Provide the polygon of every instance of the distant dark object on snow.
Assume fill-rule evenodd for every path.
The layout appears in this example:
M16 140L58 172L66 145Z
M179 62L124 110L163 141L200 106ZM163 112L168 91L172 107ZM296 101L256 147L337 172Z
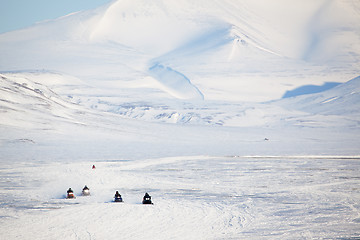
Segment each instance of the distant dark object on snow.
M92 167L92 169L95 169L96 168L94 164Z
M123 202L123 200L119 192L117 190L114 197L114 201L117 202Z
M70 187L67 192L67 197L65 198L70 199L75 198L75 196L72 189Z
M314 85L308 85L302 86L290 91L286 91L282 98L288 98L303 95L317 93L322 92L328 90L337 86L342 83L334 82L327 82L320 86Z
M151 200L151 196L147 193L145 193L145 196L143 198L142 204L153 204Z
M82 191L82 195L85 196L89 196L90 194L89 188L85 185L85 186Z

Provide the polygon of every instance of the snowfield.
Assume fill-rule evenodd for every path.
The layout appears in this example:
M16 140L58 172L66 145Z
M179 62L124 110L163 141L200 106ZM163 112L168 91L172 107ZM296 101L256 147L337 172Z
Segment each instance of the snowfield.
M2 202L0 234L5 239L109 239L116 236L126 239L264 239L352 239L359 235L360 216L359 211L360 163L359 158L348 158L335 157L315 158L221 157L193 156L152 159L142 159L135 161L123 160L71 163L31 163L25 162L1 167L1 195L9 196ZM145 192L149 192L153 199L154 205L147 206L140 203ZM63 199L69 185L76 191L77 199ZM125 203L113 203L112 197L117 189L122 195ZM90 188L91 196L86 197L79 196L85 184ZM90 168L94 162L96 169Z
M209 0L115 0L97 9L79 12L36 24L28 29L0 34L0 239L7 239L256 239L360 239L360 72L360 2L348 0L319 1ZM146 191L152 196L154 205L140 204ZM113 203L113 196L118 189L125 203ZM75 191L76 199L64 199L69 186ZM80 190L87 184L92 196L83 197Z

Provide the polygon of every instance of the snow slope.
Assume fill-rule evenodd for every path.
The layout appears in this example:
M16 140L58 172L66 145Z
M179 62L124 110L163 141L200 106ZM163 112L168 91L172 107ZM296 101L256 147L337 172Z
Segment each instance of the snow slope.
M345 84L339 85L327 91L317 94L308 95L300 96L284 102L288 105L295 106L295 108L303 111L310 112L315 114L338 115L346 116L348 115L353 116L357 116L360 112L360 106L357 104L360 100L360 76L349 81Z
M315 155L319 154L342 155L358 155L359 142L354 140L358 135L359 109L357 95L359 83L356 79L325 92L263 103L236 103L205 101L184 102L172 101L165 98L129 103L126 98L120 98L113 92L100 91L92 87L85 88L78 79L59 74L39 72L31 73L24 72L1 74L1 85L1 136L3 161L18 159L17 152L19 148L25 153L25 158L30 160L39 159L47 160L52 159L96 159L113 155L111 158L124 157L133 159L146 156L167 156L208 154L213 155ZM23 144L25 139L26 139L37 144ZM51 86L57 93L49 89L47 85ZM348 100L338 102L335 98ZM266 137L271 141L263 141ZM57 81L64 84L57 85Z
M39 24L24 30L2 34L0 38L0 71L44 69L60 71L93 82L97 87L106 85L104 81L119 85L124 85L143 79L147 88L169 90L163 87L163 79L150 80L148 69L157 64L170 68L186 77L183 82L190 81L204 95L205 99L214 100L224 99L229 100L263 101L279 98L287 91L303 85L314 84L320 85L326 82L344 82L358 75L360 46L359 45L359 5L357 1L279 1L275 3L267 3L263 1L240 1L236 0L218 1L138 1L114 1L96 10L81 12ZM171 96L178 97L171 91L167 91Z

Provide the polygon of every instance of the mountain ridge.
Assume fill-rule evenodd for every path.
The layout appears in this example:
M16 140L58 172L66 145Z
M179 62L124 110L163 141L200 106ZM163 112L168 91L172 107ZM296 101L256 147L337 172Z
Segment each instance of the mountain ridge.
M301 2L294 1L288 2L283 0L276 3L267 3L261 0L253 1L228 0L224 1L164 1L160 0L153 2L116 0L96 9L80 12L38 24L26 29L0 35L0 71L20 71L26 69L42 69L61 72L77 77L98 88L106 88L106 84L117 86L128 86L130 81L134 87L138 81L146 83L139 85L139 89L146 85L150 92L164 91L171 96L177 98L173 91L166 91L163 79L157 79L149 73L149 69L158 64L181 74L209 100L248 101L262 102L280 98L286 92L308 84L322 85L326 82L345 82L357 76L360 59L360 26L354 23L360 19L360 14L355 10L360 8L356 2L343 0L314 2L308 0ZM184 92L181 96L192 95Z

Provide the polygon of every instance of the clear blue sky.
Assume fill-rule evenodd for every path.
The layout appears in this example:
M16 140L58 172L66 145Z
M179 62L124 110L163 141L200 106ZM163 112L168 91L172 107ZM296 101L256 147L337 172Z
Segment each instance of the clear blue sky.
M2 33L27 27L32 25L37 22L49 19L54 19L68 14L77 11L95 8L113 0L0 0L0 33Z

